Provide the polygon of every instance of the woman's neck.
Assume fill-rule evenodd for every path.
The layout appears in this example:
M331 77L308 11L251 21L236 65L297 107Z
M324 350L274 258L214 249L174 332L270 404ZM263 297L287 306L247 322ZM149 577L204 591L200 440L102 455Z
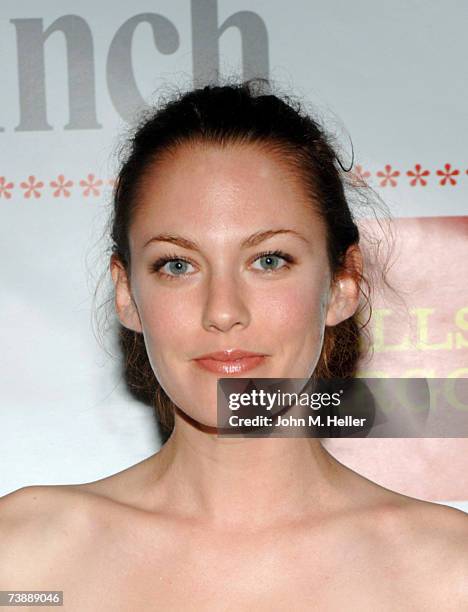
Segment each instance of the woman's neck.
M343 472L348 471L328 453L317 438L223 438L200 430L176 416L175 427L169 439L159 452L148 460L142 493L159 510L163 509L174 516L184 516L215 527L254 529L307 520L327 514L343 503Z

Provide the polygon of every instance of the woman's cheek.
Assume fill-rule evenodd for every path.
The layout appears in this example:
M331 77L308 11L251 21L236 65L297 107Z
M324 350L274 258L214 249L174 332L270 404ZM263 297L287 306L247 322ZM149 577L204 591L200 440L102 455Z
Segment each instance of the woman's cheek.
M160 299L153 303L151 307L146 307L143 312L143 326L145 337L153 347L161 349L166 348L170 351L178 352L185 345L186 350L187 340L200 323L193 308L187 299L167 300Z
M319 329L324 323L324 310L322 306L323 301L322 292L313 284L299 286L297 285L287 287L285 290L271 291L256 302L256 310L276 333L283 329L289 333L295 332L300 333L315 326Z

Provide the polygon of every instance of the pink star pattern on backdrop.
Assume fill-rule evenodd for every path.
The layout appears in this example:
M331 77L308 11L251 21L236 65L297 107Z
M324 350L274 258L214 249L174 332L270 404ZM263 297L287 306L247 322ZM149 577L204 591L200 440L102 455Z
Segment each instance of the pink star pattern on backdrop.
M444 166L444 170L437 170L436 174L443 177L439 182L442 186L446 185L447 181L452 185L454 185L458 182L452 177L459 175L460 171L457 169L451 169L451 164L447 163Z
M420 164L415 164L414 171L412 170L407 171L407 176L412 177L410 184L411 186L415 186L419 183L423 186L427 186L427 181L423 177L427 176L430 174L429 170L422 171L422 168Z
M100 195L100 190L98 189L104 182L100 179L96 179L94 174L88 174L87 180L80 180L80 186L84 187L83 194L87 198L89 195L98 196Z
M384 171L379 171L375 174L382 179L379 184L383 187L387 186L388 182L393 187L397 185L397 181L394 179L400 175L400 172L396 170L392 170L392 165L388 164L384 166Z
M7 182L5 177L1 175L0 180L0 198L4 196L7 200L11 198L11 190L14 186L14 182Z
M43 181L36 181L36 176L30 175L27 181L20 182L20 187L25 190L24 195L25 198L29 198L33 196L37 198L41 197L41 190L44 185Z
M367 180L371 175L370 171L365 171L361 165L357 164L354 169L351 173L351 181L357 185L365 185Z
M71 193L68 188L73 187L73 181L69 180L66 181L64 175L60 174L56 180L50 182L50 186L54 188L53 196L58 198L61 194L65 197L69 197Z

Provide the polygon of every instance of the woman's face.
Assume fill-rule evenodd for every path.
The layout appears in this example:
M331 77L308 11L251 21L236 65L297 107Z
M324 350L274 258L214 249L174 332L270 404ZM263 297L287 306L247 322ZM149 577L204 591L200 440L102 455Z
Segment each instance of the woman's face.
M120 319L125 326L143 333L148 355L156 377L169 397L187 415L205 425L216 426L217 378L229 376L245 378L309 378L317 363L322 345L325 324L335 324L340 316L333 304L330 272L327 259L324 224L308 203L301 185L273 155L251 145L230 146L224 149L209 145L181 146L173 156L162 161L146 177L138 198L138 209L129 233L131 257L130 291L124 273L113 265L112 272L116 288L116 304ZM227 349L240 349L267 355L260 364L246 373L220 374L201 368L194 359L202 355ZM265 252L278 252L268 257Z

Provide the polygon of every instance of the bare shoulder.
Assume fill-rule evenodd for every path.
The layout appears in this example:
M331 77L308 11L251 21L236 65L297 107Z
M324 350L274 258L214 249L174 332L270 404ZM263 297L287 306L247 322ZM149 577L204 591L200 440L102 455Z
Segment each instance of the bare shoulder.
M0 498L0 583L9 584L17 588L33 589L35 580L40 581L52 563L62 557L72 541L76 552L84 551L86 544L92 537L98 515L93 509L95 503L93 497L72 486L63 485L53 486L27 486L12 492Z
M418 540L430 550L445 550L445 560L462 560L466 563L468 556L468 515L458 509L444 505L420 500L414 500L401 515L410 537L414 537L416 544Z
M403 534L414 544L420 543L421 547L426 546L430 549L445 548L447 552L459 556L465 560L468 553L468 514L455 508L441 504L406 497L405 503L399 504L391 510L387 510L387 518L389 526L395 530L401 529ZM393 530L392 536L396 535Z
M441 601L446 610L457 610L468 609L468 515L458 509L438 504L424 503L424 507L413 508L411 520L418 540L423 543L418 557L423 565L423 559L426 559L427 577L433 585L436 580L440 586Z
M380 524L380 537L383 550L390 552L396 568L398 567L412 592L418 592L434 605L439 602L444 610L454 610L468 609L468 515L460 510L440 504L399 496L398 503L384 505L376 516Z
M92 506L93 496L88 494L78 485L35 485L20 488L0 498L0 528L6 533L15 528L27 529L32 526L36 527L41 524L49 525L51 520L59 520L65 517L81 517L85 519L89 516L88 510Z

